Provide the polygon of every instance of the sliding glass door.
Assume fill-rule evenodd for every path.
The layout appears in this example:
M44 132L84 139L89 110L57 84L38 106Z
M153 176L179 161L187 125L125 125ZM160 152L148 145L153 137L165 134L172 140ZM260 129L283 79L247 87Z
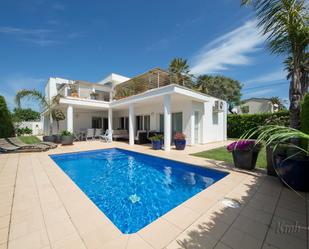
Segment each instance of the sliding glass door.
M172 113L172 119L171 130L172 140L173 142L173 138L176 132L183 132L183 121L182 116L183 116L182 112L178 112L176 113ZM164 115L162 114L160 114L160 132L164 132Z
M138 115L140 116L136 116L136 127L135 132L137 132L139 130L149 131L150 129L150 115Z

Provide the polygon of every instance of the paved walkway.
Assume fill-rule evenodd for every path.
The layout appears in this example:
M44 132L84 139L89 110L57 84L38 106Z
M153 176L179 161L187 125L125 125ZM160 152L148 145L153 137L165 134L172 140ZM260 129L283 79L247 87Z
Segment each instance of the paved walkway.
M188 154L220 146L227 143L216 143L203 146L190 147L184 152L172 150L171 152L155 151L146 146L135 146L131 147L124 143L116 143L106 144L96 141L77 143L73 146L57 148L48 152L38 153L12 154L0 154L0 249L61 249L75 249L130 248L134 249L143 248L185 248L248 249L252 248L275 249L302 249L308 248L308 199L309 195L302 193L298 195L282 186L277 179L258 172L242 172L227 168L231 172L228 176L193 197L134 234L128 235L122 234L111 222L58 167L47 154L115 147L119 147L168 158L216 168L221 167L219 163L212 163L202 158L196 158ZM237 200L240 204L240 208L234 209L223 205L222 201L223 197Z

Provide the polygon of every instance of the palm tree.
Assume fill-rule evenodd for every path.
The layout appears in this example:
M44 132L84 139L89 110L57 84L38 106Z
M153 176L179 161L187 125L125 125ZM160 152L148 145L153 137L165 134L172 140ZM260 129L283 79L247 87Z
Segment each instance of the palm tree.
M290 127L298 129L300 126L300 104L302 96L301 77L301 60L308 49L309 39L309 31L308 22L309 24L308 10L304 0L241 0L241 4L249 4L253 7L257 14L258 23L258 27L262 28L262 33L267 36L267 43L271 53L291 56L293 65L291 76L291 80L289 92L290 106Z
M43 110L48 110L49 112L50 126L50 134L52 134L52 124L54 119L57 123L58 130L59 132L59 121L64 120L64 115L62 111L54 108L59 103L61 95L59 93L50 100L40 92L34 89L32 90L24 89L19 91L18 91L15 97L15 103L17 104L18 108L21 108L21 100L24 98L32 99L38 101L39 104Z
M284 101L277 96L273 96L275 97L271 97L270 100L272 104L276 104L278 107L278 109L279 111L286 110L286 107L284 105Z
M185 86L192 86L190 79L189 71L190 72L189 66L187 62L187 60L180 58L175 58L170 62L169 67L169 71L171 75L172 80L177 84Z
M301 78L300 76L301 85L302 99L307 92L308 92L309 82L309 54L307 51L303 56L300 61L300 66ZM292 79L294 65L293 64L293 58L290 56L285 60L286 70L288 72L287 79L290 80Z

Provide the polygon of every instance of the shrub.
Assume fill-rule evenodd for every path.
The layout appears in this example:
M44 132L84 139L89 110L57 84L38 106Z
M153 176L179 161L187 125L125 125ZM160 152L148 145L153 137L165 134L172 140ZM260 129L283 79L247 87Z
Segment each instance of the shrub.
M300 129L303 133L308 134L309 134L309 93L307 93L304 97L301 105L300 122L301 127ZM304 138L301 142L301 146L306 149L309 147L309 142L305 139Z
M27 135L31 135L32 133L32 129L31 129L27 127L23 128L18 128L17 131L17 135L19 136L27 134Z
M159 134L160 135L155 135L149 138L149 140L153 141L151 142L156 141L161 141L163 139L163 135Z
M4 97L2 96L0 96L0 137L2 138L9 137L14 135L14 129L13 125L10 111L8 110L6 102Z
M174 134L174 139L177 140L184 140L186 138L185 134L184 134L181 132L176 132L175 136Z
M70 131L64 130L61 132L61 136L71 136L72 134Z
M301 105L301 112L300 117L301 127L301 131L307 134L309 134L309 93L307 93L304 97L304 98Z
M33 110L29 108L28 109L16 108L15 108L13 113L12 116L14 122L29 121L33 121L40 120L40 113Z
M289 124L289 113L287 112L279 112L277 113L272 113L274 114L269 113L259 114L246 114L240 115L232 114L228 115L227 126L227 134L229 138L239 138L246 132L252 129L258 128L259 126L266 125L277 125L288 126Z

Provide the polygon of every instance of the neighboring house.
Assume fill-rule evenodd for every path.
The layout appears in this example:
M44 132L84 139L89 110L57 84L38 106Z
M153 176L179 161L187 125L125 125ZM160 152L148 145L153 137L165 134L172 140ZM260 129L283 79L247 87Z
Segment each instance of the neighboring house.
M227 102L192 90L172 83L169 73L159 68L155 68L143 74L137 76L131 79L117 74L112 74L101 81L97 83L75 80L76 81L59 78L49 78L45 88L45 94L50 99L57 94L61 94L58 108L63 110L66 115L66 120L60 122L60 130L66 129L75 133L88 128L99 128L113 130L128 130L129 143L134 145L134 138L139 130L164 132L165 150L170 150L170 145L172 141L172 137L175 132L183 132L186 136L188 145L201 144L217 141L222 141L227 139L226 127L227 127ZM49 127L50 121L48 109L41 114L44 121L44 134L49 133ZM53 132L56 132L56 122L52 122Z
M264 98L249 98L251 99L243 100L241 105L237 107L237 113L240 114L250 114L267 113L271 113L278 112L279 109L277 104L273 104L271 100L272 99Z

